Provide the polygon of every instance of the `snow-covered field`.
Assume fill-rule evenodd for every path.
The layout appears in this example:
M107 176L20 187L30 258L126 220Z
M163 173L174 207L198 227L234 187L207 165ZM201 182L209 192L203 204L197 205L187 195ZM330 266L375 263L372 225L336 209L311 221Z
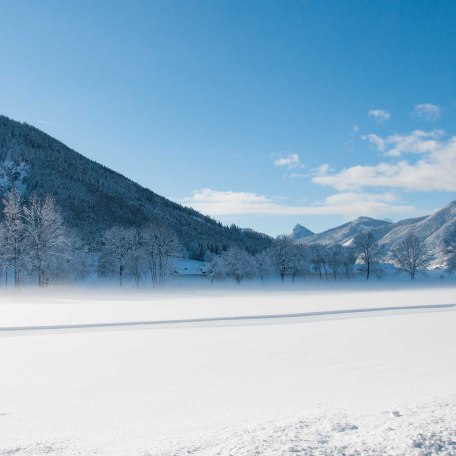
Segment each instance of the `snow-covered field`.
M337 454L456 455L456 307L443 306L456 303L456 287L425 289L301 291L184 290L170 294L95 292L68 290L4 294L0 299L0 455L226 455Z

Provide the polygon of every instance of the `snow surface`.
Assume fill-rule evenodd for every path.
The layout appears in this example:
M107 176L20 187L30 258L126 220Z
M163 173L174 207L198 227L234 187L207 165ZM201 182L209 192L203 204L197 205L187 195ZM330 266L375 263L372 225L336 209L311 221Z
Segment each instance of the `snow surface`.
M456 307L342 314L299 319L239 320L153 327L97 329L0 332L0 455L166 455L339 454L456 455ZM41 293L29 291L0 298L0 327L77 324L295 313L380 307L456 304L456 287L410 290L269 291L265 293L221 290L162 294L140 293L84 293L75 290Z

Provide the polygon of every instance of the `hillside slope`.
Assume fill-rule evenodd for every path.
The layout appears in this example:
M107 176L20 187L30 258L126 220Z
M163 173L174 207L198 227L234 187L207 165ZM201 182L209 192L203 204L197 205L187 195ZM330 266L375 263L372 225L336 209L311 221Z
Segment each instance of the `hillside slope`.
M184 207L165 198L119 174L83 156L35 127L0 116L0 192L4 193L13 187L19 188L26 196L32 194L42 195L46 193L53 195L63 214L66 221L79 235L83 240L93 243L97 241L104 230L115 225L132 226L140 226L149 221L154 220L166 224L174 230L185 247L196 255L202 250L201 245L214 247L235 244L241 245L252 251L262 250L271 244L272 239L265 235L249 230L242 230L234 226L228 227L190 208Z

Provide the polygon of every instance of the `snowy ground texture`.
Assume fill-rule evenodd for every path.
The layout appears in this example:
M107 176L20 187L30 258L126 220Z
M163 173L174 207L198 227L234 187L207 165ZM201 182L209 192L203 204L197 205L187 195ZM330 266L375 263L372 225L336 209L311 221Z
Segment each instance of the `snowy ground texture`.
M456 307L440 306L456 303L456 287L430 289L299 291L286 292L196 291L157 295L146 293L116 294L69 291L4 295L0 301L0 455L243 455L456 455ZM103 323L150 322L143 325L102 327ZM252 319L219 320L219 317L256 316ZM345 312L365 308L376 309L368 312ZM337 312L329 314L307 314L324 311Z

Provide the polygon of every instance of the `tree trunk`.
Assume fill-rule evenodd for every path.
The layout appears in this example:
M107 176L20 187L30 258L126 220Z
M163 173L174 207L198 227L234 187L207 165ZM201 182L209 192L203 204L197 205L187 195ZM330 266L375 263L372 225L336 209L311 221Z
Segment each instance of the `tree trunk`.
M17 245L15 245L14 260L13 265L14 263L14 284L16 288L18 285L18 269L17 264L18 254L18 250Z

